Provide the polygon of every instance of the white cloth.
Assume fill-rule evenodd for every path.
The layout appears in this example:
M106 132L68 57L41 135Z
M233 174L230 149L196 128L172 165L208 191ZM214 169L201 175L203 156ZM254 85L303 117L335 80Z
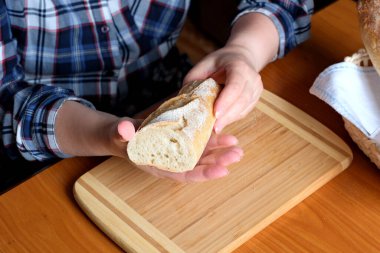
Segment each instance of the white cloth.
M342 62L331 66L324 70L318 77L310 89L310 93L316 96L328 104L357 127L370 139L380 145L380 78L374 67L361 67L352 63Z

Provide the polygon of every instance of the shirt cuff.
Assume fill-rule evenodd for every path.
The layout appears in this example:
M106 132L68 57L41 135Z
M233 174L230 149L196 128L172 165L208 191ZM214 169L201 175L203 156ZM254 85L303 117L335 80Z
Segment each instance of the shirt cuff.
M68 96L59 98L50 104L46 105L41 108L39 108L35 115L33 122L29 122L26 120L28 124L24 125L22 121L17 127L17 132L16 139L19 150L22 156L27 160L31 161L36 160L41 161L59 157L60 158L67 158L73 156L63 153L60 149L56 139L55 127L56 119L59 110L66 101L76 101L91 108L96 108L89 102L80 98L72 96Z
M47 113L46 120L47 118L47 128L46 135L44 135L44 141L47 147L51 152L53 154L57 157L62 158L67 158L72 157L74 156L63 153L59 147L56 137L55 126L57 114L58 114L59 110L63 105L66 101L75 101L80 103L91 108L95 109L95 107L89 102L83 99L76 97L66 97L58 100L54 103Z

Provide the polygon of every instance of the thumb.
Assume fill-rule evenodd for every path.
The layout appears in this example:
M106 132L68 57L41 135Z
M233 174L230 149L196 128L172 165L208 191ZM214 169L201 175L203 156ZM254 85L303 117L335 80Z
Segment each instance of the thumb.
M187 74L184 79L183 84L185 85L193 81L206 79L212 75L215 72L216 68L213 61L211 60L204 60L195 65Z
M135 125L139 124L135 120L127 118L124 118L118 122L117 129L118 134L120 138L120 141L125 142L129 141L135 134L137 126L135 128Z

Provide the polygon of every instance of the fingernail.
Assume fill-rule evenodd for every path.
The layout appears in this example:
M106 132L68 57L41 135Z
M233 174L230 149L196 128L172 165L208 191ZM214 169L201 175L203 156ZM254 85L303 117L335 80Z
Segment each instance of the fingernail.
M235 137L232 142L232 146L233 145L237 146L239 144L239 140Z
M229 171L230 170L226 169L222 172L224 173L221 173L222 178L223 177L229 175Z
M234 160L233 159L232 163L237 163L241 161L242 157L243 156L236 156Z

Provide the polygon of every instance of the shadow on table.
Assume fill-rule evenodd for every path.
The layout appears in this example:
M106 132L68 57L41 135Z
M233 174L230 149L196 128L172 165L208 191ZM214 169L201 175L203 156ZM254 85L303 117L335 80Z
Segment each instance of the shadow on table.
M0 156L0 195L4 193L27 179L40 172L46 168L59 161L58 159L47 162L34 162L23 160L25 159L12 160L6 157Z

